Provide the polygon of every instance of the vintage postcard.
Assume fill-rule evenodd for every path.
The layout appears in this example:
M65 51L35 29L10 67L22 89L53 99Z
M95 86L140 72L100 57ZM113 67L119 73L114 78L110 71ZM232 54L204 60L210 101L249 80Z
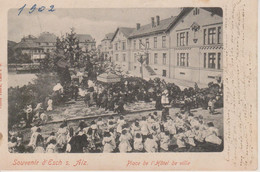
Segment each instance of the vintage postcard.
M116 0L101 1L79 0L49 1L37 0L20 1L16 0L6 1L1 0L0 75L0 122L0 170L160 170L257 170L257 138L257 1L235 0L189 0L185 1L133 0L120 1Z

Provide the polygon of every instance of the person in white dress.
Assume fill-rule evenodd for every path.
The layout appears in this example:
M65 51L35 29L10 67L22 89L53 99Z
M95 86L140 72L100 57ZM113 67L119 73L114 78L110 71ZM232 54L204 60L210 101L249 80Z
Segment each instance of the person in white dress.
M164 131L166 132L161 132L160 135L160 149L161 147L160 152L167 152L169 149L170 139L170 135L169 131Z
M126 130L123 130L121 135L119 139L120 143L119 145L119 149L120 153L126 153L131 151L132 149L132 148L129 141L130 141L131 138L129 134L128 135Z
M168 95L169 97L168 91L166 88L162 93L161 102L164 106L164 104L169 104L169 102Z
M36 147L36 143L38 135L40 135L41 129L37 127L34 127L30 130L32 130L32 133L29 144L27 145L30 147L32 147L33 151Z
M139 124L140 124L141 132L143 139L144 142L145 140L146 139L148 134L149 134L149 128L148 123L146 119L146 117L142 117L142 119Z
M134 140L134 150L138 152L144 151L143 150L144 148L142 140L142 137L140 133L136 133Z
M153 137L152 133L151 135L150 133L147 137L147 138L144 143L144 148L146 152L151 153L158 152L158 145Z
M184 131L181 127L181 129L179 129L179 133L174 136L177 140L178 149L179 148L187 147L186 146L185 141L185 137L186 137L184 133Z
M111 134L109 132L105 132L104 135L102 143L104 145L103 149L103 153L110 153L114 151L114 146L112 140Z
M222 141L218 136L219 136L219 132L217 128L215 128L213 123L211 122L208 123L207 136L205 137L205 141L211 143L219 145L223 142Z
M56 140L52 139L52 141L51 139L47 147L46 148L46 153L57 153L56 146Z
M52 111L53 109L53 101L50 97L47 102L48 105L47 110L48 111Z

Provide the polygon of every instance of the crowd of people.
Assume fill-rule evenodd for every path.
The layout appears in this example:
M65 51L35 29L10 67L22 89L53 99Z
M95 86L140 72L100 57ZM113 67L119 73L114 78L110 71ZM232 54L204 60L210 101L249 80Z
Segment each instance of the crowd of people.
M114 153L118 152L122 153L139 152L173 152L186 151L189 149L203 144L209 146L218 147L223 146L222 139L217 128L214 126L213 122L205 122L202 115L197 116L182 108L177 114L169 114L169 108L164 108L161 113L156 111L145 116L137 117L131 120L128 120L122 115L118 117L109 116L108 118L101 118L91 121L80 121L78 127L73 127L68 124L68 122L64 121L57 130L50 133L47 137L43 137L40 126L35 126L31 128L31 137L29 143L25 146L22 135L18 133L9 133L10 136L8 146L10 152L27 153L102 153Z

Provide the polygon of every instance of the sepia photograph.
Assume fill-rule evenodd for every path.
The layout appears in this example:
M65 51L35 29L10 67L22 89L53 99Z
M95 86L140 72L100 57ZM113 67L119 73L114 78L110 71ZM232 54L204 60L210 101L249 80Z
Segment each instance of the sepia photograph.
M50 9L35 13L28 7L17 9L9 9L7 20L8 32L7 37L8 83L8 151L15 154L26 153L162 153L185 152L222 152L224 145L224 116L223 51L223 13L222 8L216 7L148 8L59 8L53 13Z

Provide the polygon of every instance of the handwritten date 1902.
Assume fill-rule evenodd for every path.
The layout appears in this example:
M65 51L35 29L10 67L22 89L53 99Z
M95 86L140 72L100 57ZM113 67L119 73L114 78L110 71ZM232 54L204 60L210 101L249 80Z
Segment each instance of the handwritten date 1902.
M41 12L45 10L45 9L48 10L48 12L54 12L55 11L54 6L55 5L52 5L48 8L50 9L46 9L46 7L44 6L42 6L38 8L38 12ZM33 13L36 9L37 12L37 4L34 4L29 10L29 14ZM21 8L18 9L18 16L19 16L27 5L28 4L24 4Z

